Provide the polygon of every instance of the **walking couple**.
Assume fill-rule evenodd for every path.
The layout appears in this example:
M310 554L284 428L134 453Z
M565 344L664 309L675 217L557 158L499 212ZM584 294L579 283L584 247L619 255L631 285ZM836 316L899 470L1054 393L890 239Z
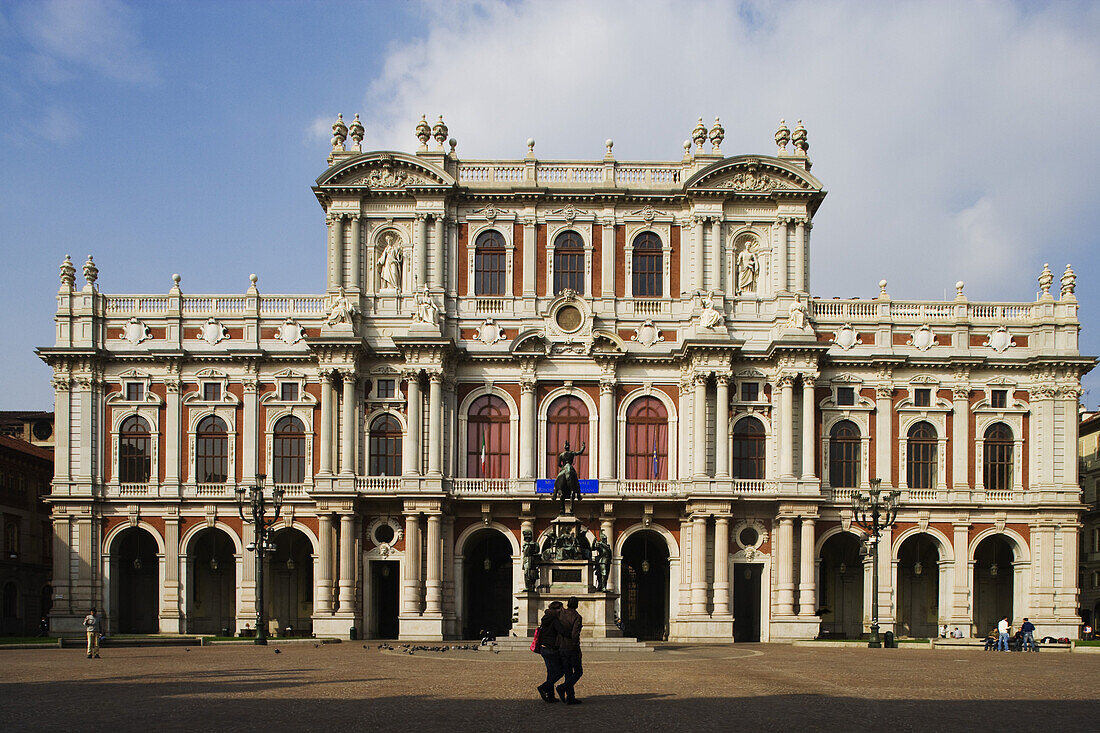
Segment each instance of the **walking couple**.
M557 703L554 693L566 704L578 704L582 701L575 697L574 685L583 675L580 642L582 619L577 610L578 602L577 597L569 597L565 609L560 601L551 602L542 619L532 649L542 655L546 668L546 681L536 688L546 703ZM555 683L564 677L563 682L555 688Z

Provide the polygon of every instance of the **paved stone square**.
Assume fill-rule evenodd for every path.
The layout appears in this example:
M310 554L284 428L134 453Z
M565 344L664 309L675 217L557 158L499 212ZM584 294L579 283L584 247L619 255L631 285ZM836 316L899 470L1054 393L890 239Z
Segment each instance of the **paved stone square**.
M587 654L578 693L585 701L581 706L547 705L533 691L544 670L535 654L458 651L405 654L377 649L377 643L347 642L334 645L219 646L183 648L106 648L100 660L87 660L80 649L0 650L0 730L428 730L698 730L839 729L862 730L1096 730L1100 709L1096 694L1100 655L1054 653L1026 654L938 651L807 648L762 644L697 647L664 646L650 654Z

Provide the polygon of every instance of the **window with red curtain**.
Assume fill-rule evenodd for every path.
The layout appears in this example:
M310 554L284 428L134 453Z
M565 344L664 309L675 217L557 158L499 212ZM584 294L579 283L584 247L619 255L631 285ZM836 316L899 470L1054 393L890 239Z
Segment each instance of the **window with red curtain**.
M507 405L500 397L493 395L485 395L476 399L471 405L468 412L467 437L467 476L473 478L505 478L509 477L510 435L510 417Z
M661 401L654 397L648 396L634 400L627 409L626 426L626 478L638 480L668 479L668 423L667 412Z
M558 470L558 454L564 449L565 441L569 441L571 450L579 450L582 443L588 446L589 440L589 417L587 407L580 398L573 396L563 396L554 400L548 409L547 430L547 478L556 477ZM585 452L573 461L579 479L588 479L589 452L587 446Z

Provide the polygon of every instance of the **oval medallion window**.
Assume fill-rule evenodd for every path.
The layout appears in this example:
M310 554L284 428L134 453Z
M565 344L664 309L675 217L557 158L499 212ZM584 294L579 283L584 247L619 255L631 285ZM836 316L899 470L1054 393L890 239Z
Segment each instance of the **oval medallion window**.
M565 305L557 311L556 318L557 325L564 331L569 332L576 331L582 325L583 319L583 314L577 307L570 305Z

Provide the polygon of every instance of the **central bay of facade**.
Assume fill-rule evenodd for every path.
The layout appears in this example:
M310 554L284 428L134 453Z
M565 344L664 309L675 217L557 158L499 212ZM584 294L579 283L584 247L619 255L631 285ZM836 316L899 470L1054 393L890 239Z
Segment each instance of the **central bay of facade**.
M982 635L1002 616L1030 616L1046 635L1075 636L1077 556L1076 417L1081 375L1074 273L1043 271L1033 303L971 303L960 282L952 301L893 301L882 281L872 299L820 300L809 293L810 230L826 193L811 172L805 128L780 126L773 155L722 155L722 125L696 127L680 161L619 162L609 140L602 160L542 161L532 148L518 160L462 160L442 123L418 125L416 153L364 152L358 119L336 122L329 165L313 187L327 225L327 289L321 295L262 295L255 277L244 295L189 295L177 276L166 296L101 294L95 264L62 264L55 345L39 352L54 369L58 458L53 490L55 630L77 630L89 605L105 607L112 632L236 632L255 620L254 529L239 520L234 491L264 476L286 496L264 569L266 610L274 632L429 639L530 633L534 613L564 593L594 599L585 628L603 634L650 639L775 640L864 633L871 622L871 565L851 513L851 495L877 479L902 493L898 521L880 540L878 613L883 631L928 637L943 623ZM566 440L572 445L581 498L568 522L550 497ZM602 534L612 555L604 589L586 556ZM544 555L567 530L582 551L577 559ZM545 562L528 593L526 533Z

